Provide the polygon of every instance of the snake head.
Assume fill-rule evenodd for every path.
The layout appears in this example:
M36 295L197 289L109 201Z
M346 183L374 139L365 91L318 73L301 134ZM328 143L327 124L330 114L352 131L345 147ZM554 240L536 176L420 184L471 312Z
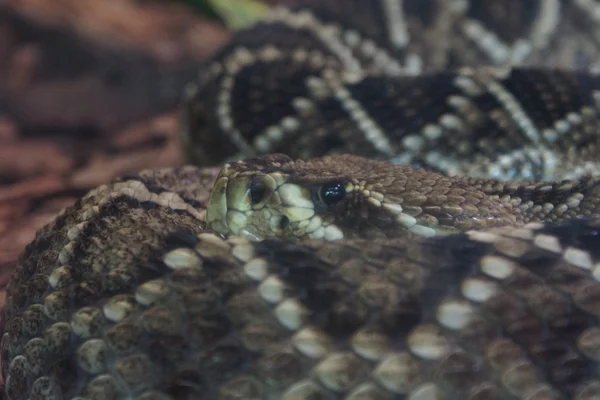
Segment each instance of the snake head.
M419 236L453 233L469 229L513 224L517 222L514 210L510 206L456 180L433 172L347 155L329 156L309 161L295 160L281 154L273 154L225 165L221 171L212 190L207 210L207 226L224 235L242 235L258 240L270 237L306 238L332 240L345 238Z
M207 222L209 227L224 235L239 235L257 239L276 236L281 237L340 239L344 237L343 232L332 223L335 215L340 213L348 203L346 184L350 179L345 176L336 176L329 174L307 174L306 163L294 160L282 154L272 154L225 165L221 171L212 190L207 211Z

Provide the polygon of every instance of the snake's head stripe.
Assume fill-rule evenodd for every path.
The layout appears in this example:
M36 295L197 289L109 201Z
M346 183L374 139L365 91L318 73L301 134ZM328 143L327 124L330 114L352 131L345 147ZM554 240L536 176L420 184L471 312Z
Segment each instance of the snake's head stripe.
M306 163L294 161L287 156L280 154L269 155L225 165L217 179L212 191L207 210L207 221L210 227L225 235L242 235L256 240L275 236L285 237L339 239L346 235L333 223L336 215L350 212L349 206L353 204L345 188L350 180L349 176L328 174L324 169L325 174L308 176L305 170L296 168Z
M210 227L224 235L240 235L260 239L273 236L332 240L346 238L416 236L430 236L467 230L519 224L519 212L510 204L457 180L424 170L390 164L347 155L336 155L308 161L294 160L279 153L226 165L217 179L207 210L207 221Z

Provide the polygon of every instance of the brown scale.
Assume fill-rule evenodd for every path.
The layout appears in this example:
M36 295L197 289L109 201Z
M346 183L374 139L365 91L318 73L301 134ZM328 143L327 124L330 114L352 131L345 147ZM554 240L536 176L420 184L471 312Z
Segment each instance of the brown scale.
M128 288L142 276L156 268L157 264L136 265L139 261L156 253L157 247L147 247L147 252L136 252L125 238L139 237L139 246L159 240L165 233L159 230L170 225L173 229L187 229L198 232L200 226L191 217L157 209L138 213L135 208L141 206L131 198L123 197L104 204L104 212L87 221L86 234L90 236L85 240L81 233L70 251L63 256L64 261L60 262L59 257L68 241L67 231L81 221L82 212L89 204L80 202L47 227L55 231L43 230L38 234L39 248L29 247L27 251L31 256L24 262L37 263L34 268L19 268L8 290L9 306L5 313L9 335L2 342L3 360L11 360L17 351L30 358L28 371L22 371L27 381L32 382L31 393L41 390L42 385L52 392L71 380L67 371L74 371L75 366L69 367L62 361L76 343L87 344L79 348L81 365L86 370L103 371L98 363L104 353L100 349L117 339L123 341L134 333L130 330L121 330L111 340L95 342L109 322L95 306L97 298L108 304L112 301L117 308L125 306L131 296L109 297L117 287L121 290ZM141 321L146 327L175 328L182 325L172 312L160 313L158 309L145 314ZM141 174L145 180L152 176L155 185L178 181L177 172L164 170ZM19 398L16 392L24 381L19 379L18 362L11 367L15 372L8 381L7 391L14 398ZM181 177L192 177L199 183L211 175L190 174L190 169L181 169ZM89 273L96 268L107 268L118 274L109 273L95 278ZM184 187L180 194L190 199L200 190ZM113 349L121 348L125 351L139 341L132 339L127 346L123 344L107 347ZM99 378L88 387L105 387L106 381ZM118 364L115 368L125 374L128 370L126 365ZM48 292L48 282L53 282L57 290ZM70 261L69 256L84 256L76 262ZM52 370L65 370L52 377ZM19 316L11 314L20 306ZM41 371L48 371L51 375L44 377ZM27 298L20 300L21 293L25 293ZM170 318L170 323L165 325L165 318ZM8 368L8 363L4 363L3 368ZM43 253L45 257L34 256Z
M512 225L521 225L528 222L564 220L580 216L591 217L599 216L600 188L596 179L584 178L579 181L545 182L506 182L457 177L451 178L424 170L403 166L398 166L349 155L336 155L308 161L298 160L294 161L283 155L269 155L227 165L221 172L221 177L229 177L230 191L227 195L241 199L247 196L247 192L234 192L237 174L250 172L258 176L265 174L279 174L285 177L285 182L305 188L312 197L305 199L313 202L316 214L326 218L333 218L333 224L343 231L345 238L382 236L391 237L411 234L393 212L383 206L375 205L368 201L369 197L382 200L374 195L363 195L363 189L383 195L382 203L401 205L402 213L416 218L418 224L435 229L462 231ZM337 202L326 206L318 196L319 190L331 183L338 183L352 190ZM268 222L257 217L250 222L267 226ZM263 207L279 211L279 206L267 204ZM286 235L273 231L266 236Z
M362 107L368 110L370 105L385 103L366 114L377 124L386 126L384 114L399 116L402 109L382 91L369 96L370 80L383 86L397 82L420 85L422 81L442 79L451 89L480 107L481 95L472 95L453 88L453 81L458 75L449 72L465 66L473 67L478 75L482 66L508 64L508 60L496 62L478 49L474 41L464 36L463 27L467 18L477 21L489 32L511 47L521 39L530 44L540 20L549 23L553 10L543 15L547 3L536 1L508 8L501 2L467 4L464 9L451 11L450 6L436 1L404 2L404 13L410 41L406 47L393 48L388 35L392 19L385 14L383 1L350 5L333 0L327 2L301 1L297 13L311 11L321 23L340 24L358 35L359 41L370 37L393 59L404 65L407 54L421 56L425 76L393 76L381 71L342 85L351 91ZM596 106L592 98L593 91L598 85L596 75L584 72L595 63L598 47L579 37L590 28L580 22L590 14L573 3L560 3L557 18L557 29L546 32L540 45L524 58L513 63L516 68L506 79L496 79L521 102L526 113L540 131L567 117L568 113L581 114L583 105L595 113ZM184 149L189 161L202 165L219 163L229 156L246 157L267 152L283 152L295 158L308 158L342 152L347 152L381 159L390 157L365 139L365 133L330 93L323 98L305 94L315 110L307 115L290 112L288 116L299 120L300 127L282 142L268 149L238 149L220 127L217 107L211 101L218 95L216 85L201 83L199 89L187 101L190 111L184 118L187 129ZM495 109L481 109L484 120L477 123L463 121L464 127L458 130L447 129L440 139L426 144L411 162L439 169L439 165L429 163L426 156L433 152L441 152L449 157L461 173L482 173L479 167L487 163L496 163L501 157L519 149L530 140L512 119L514 112L497 103ZM240 48L256 50L260 32L276 29L277 46L289 49L301 43L339 60L329 68L338 75L348 67L336 52L328 50L312 31L299 38L296 28L268 22L235 35L228 47L210 60L213 65L220 63ZM555 142L541 141L552 150L557 150L559 157L557 177L566 176L587 161L595 163L598 148L594 127L598 124L581 115L583 123L572 124ZM402 141L407 134L425 135L420 129L402 134L396 133L423 117L426 123L437 124L442 114L426 106L432 98L442 104L449 101L448 88L429 88L423 83L424 100L412 101L407 120L383 131L399 154L404 150ZM263 109L269 101L256 105L242 88L235 99L248 98L249 105L232 114L233 126L243 126L242 135L252 146L252 139L264 131L267 117L245 112L255 107ZM377 70L372 61L357 56L361 41L355 46L340 34L338 44L355 56L365 71ZM292 89L285 101L285 87L297 88L298 75L281 82L282 92L276 92L277 104L290 104L299 91ZM256 75L267 77L282 73L284 66L274 64L257 70ZM542 169L535 173L542 177L547 166L535 166L536 160L527 158L522 162L514 160L514 166L525 169L529 166ZM243 89L252 81L252 77L238 76L239 82ZM319 71L305 71L307 76L320 76ZM224 75L218 72L214 81L219 81ZM598 167L580 173L598 172ZM529 179L517 174L514 179ZM394 97L402 98L407 92L403 92ZM289 72L298 67L291 63ZM540 149L539 143L533 142L535 148Z
M277 397L292 390L332 397L334 393L354 394L358 388L373 398L391 398L399 394L427 393L430 389L449 399L508 399L515 394L540 395L560 394L568 398L596 393L593 371L599 359L597 326L594 317L598 285L590 271L569 263L566 248L572 240L580 242L598 229L582 221L565 222L564 228L540 228L540 232L507 228L489 237L455 235L416 242L405 239L294 243L276 240L255 243L201 236L201 225L187 212L174 213L163 206L136 208L134 198L124 196L103 204L87 229L96 240L79 237L72 253L82 257L67 270L56 261L44 270L58 287L48 293L20 269L10 288L32 285L29 293L62 312L52 321L39 303L15 302L15 289L10 289L2 348L7 388L12 398L27 398L41 392L120 399L133 394L142 398L157 396L209 398L263 398L269 393ZM126 292L112 293L109 274L99 278L106 291L78 298L78 306L66 308L48 297L89 280L78 271L95 264L88 257L112 263L117 254L132 273ZM475 313L469 323L455 330L443 327L435 310L464 294L464 283L471 279L495 281L497 293L486 300L469 302ZM134 230L148 239L136 243L137 258L121 258L128 253L113 245L103 254L96 248L103 243L120 243L119 234L130 235ZM66 228L43 231L28 251L45 252L44 242L65 246ZM75 206L54 223L59 227L65 218L73 222L87 203ZM557 239L543 248L532 242L540 233ZM594 251L578 245L581 250L597 261ZM76 379L66 371L89 371ZM160 226L169 226L170 235L160 236ZM264 264L263 276L249 271ZM311 357L306 351L322 351L320 358ZM486 293L471 289L467 294L477 297ZM402 376L386 373L386 368L402 372ZM165 221L162 225L149 223L149 219ZM507 275L512 262L518 269ZM439 354L443 342L450 346ZM67 293L75 300L77 291Z
M551 141L542 136L539 143L528 138L512 117L512 111L504 110L502 105L493 97L485 93L480 96L466 96L468 100L480 108L481 118L471 121L447 105L450 95L466 97L453 86L452 81L457 75L440 74L424 77L398 79L375 77L345 86L367 114L382 130L398 154L413 153L412 163L420 163L427 167L440 169L439 165L429 161L427 156L432 153L440 153L451 160L458 172L470 173L469 165L474 164L484 168L486 163L496 163L504 154L510 154L528 144L539 150L554 151L559 160L558 169L551 176L566 176L584 162L595 162L596 136L590 128L597 125L596 119L588 115L595 107L589 98L593 88L597 86L596 78L586 77L589 82L574 83L565 78L573 86L571 92L578 90L584 91L585 96L570 92L554 118L546 106L552 102L554 94L550 93L550 100L544 100L548 93L522 89L532 101L522 106L541 133L543 129L556 130L553 123L567 118L571 114L583 121L575 123L566 122L566 133L559 131L550 134L557 137ZM373 143L365 139L365 134L342 108L340 102L330 97L323 99L313 99L313 110L304 115L293 112L288 115L299 122L297 130L286 135L286 140L273 144L268 150L254 149L259 153L283 152L293 157L309 158L320 155L344 152L380 159L390 158L389 154L383 153L374 147ZM404 147L403 140L410 135L424 136L425 128L428 124L437 125L443 132L438 139L426 139L419 152ZM396 105L394 99L406 96L405 86L420 86L424 87L422 97L437 102L435 108L429 105L430 101L416 99L409 108ZM265 129L263 118L233 114L233 118L245 127L242 131L254 132L246 138L250 140ZM522 85L519 80L542 81L546 72L516 69L512 80L507 82L518 88ZM453 115L461 120L461 125L456 127L443 127L438 122L443 115ZM544 175L549 167L543 165L534 171L534 177ZM427 84L441 80L447 87L428 86ZM393 87L398 85L396 94L379 88ZM526 157L522 168L535 162ZM527 175L517 173L514 179L527 179ZM579 103L587 107L587 114L583 113ZM292 87L297 84L291 80L285 85ZM513 160L513 167L518 167L519 160ZM524 96L517 91L516 99ZM442 168L440 172L450 172ZM494 109L488 109L494 103Z
M596 371L600 362L598 240L598 222L562 221L557 225L540 225L414 241L402 239L290 243L276 238L255 244L236 237L226 241L215 235L206 236L200 216L217 171L188 168L146 172L119 182L136 182L157 198L146 198L143 191L109 185L74 205L38 233L17 266L7 293L0 346L7 399L67 398L138 399L213 399L314 398L387 399L404 397L456 399L594 399L600 394ZM444 2L430 0L424 12L410 0L406 9L411 43L398 54L402 63L407 52L420 52L427 68L484 64L489 59L460 33L464 15L480 21L486 27L510 27L499 1L471 7L451 16ZM596 23L575 3L561 3L558 26L545 47L535 49L523 64L587 67L594 62L598 47L587 36ZM330 114L319 110L311 125L318 129L316 152L367 148L359 141L345 145L359 131L337 105L332 122L348 132L335 137L341 141L325 142ZM563 149L572 160L595 159L597 116L590 116L581 127L572 129ZM388 19L374 8L358 17L344 6L343 24L364 34L386 34ZM574 206L556 218L583 212L594 214L594 198L565 196L536 186L528 195L546 202L548 193ZM519 8L511 20L526 38L540 7ZM241 43L251 47L271 39L245 31L234 38L231 46L216 58L225 57ZM203 130L221 135L210 106L207 120L192 120L189 140ZM193 95L188 106L197 112L207 105L196 100L213 98L214 85ZM380 179L383 188L396 180L375 168L361 180ZM487 118L497 118L500 128L514 125L505 111L482 113ZM280 40L294 48L301 38L282 26ZM422 196L411 193L407 207L413 213L421 212ZM486 198L471 190L456 195L474 204ZM448 178L435 178L414 187L429 190ZM462 325L465 301L474 311L473 319ZM211 148L188 148L192 158L215 151ZM350 170L354 164L339 164L335 176ZM565 192L592 190L583 179L582 184ZM157 197L169 192L178 194L180 200ZM496 35L512 43L511 31ZM221 143L226 151L237 151L230 143ZM311 142L307 139L303 152L308 152ZM331 98L314 102L321 107ZM556 100L545 111L556 110Z

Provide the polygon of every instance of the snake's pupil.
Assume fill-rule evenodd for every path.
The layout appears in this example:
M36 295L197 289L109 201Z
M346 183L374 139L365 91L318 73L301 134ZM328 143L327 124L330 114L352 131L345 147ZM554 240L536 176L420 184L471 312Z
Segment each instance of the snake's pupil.
M322 201L325 205L330 206L337 203L342 200L345 196L345 190L344 186L340 183L330 183L332 184L327 184L321 187L320 192L320 197Z
M250 181L248 190L250 198L252 204L256 204L262 201L266 194L267 188L262 179L258 178L255 178Z

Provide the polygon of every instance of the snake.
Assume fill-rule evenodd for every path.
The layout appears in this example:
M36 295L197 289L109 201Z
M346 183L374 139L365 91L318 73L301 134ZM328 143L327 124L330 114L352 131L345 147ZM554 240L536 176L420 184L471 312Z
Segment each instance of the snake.
M600 218L598 72L600 4L590 0L473 1L461 0L298 0L294 5L275 7L254 25L240 31L202 67L183 93L181 142L187 165L125 175L93 190L54 217L25 249L9 282L1 326L0 353L5 399L103 399L170 400L181 399L322 400L600 399Z

